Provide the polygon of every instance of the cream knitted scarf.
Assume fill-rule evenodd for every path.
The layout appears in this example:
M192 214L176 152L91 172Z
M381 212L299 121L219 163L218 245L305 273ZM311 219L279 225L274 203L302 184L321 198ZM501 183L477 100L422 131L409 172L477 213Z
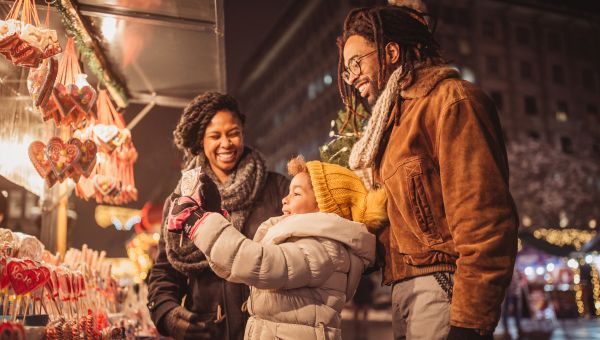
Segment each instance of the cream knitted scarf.
M384 134L385 128L392 106L399 95L403 85L411 82L412 78L410 74L402 78L402 67L398 67L391 75L383 91L377 100L373 108L372 114L364 131L360 139L353 146L349 159L349 167L354 170L367 168L372 166L379 149L381 140Z

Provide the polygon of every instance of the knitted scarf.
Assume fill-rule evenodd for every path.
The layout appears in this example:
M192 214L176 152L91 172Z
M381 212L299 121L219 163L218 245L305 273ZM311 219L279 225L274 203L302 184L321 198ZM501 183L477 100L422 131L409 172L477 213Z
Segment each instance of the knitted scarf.
M412 75L410 74L401 78L402 67L398 67L391 75L384 89L374 105L372 114L360 139L353 146L349 159L349 167L354 170L367 168L372 166L379 149L381 140L384 134L391 108L397 99L403 85L412 83Z
M240 160L234 172L230 175L225 183L221 183L216 177L203 153L195 157L186 168L190 169L201 166L204 172L216 183L222 198L222 205L229 212L233 226L239 230L243 228L245 222L258 195L262 190L266 182L267 173L264 159L258 151L246 147ZM204 256L187 236L183 238L182 246L180 247L180 235L171 233L166 230L166 223L164 223L162 232L165 239L165 246L168 260L176 270L188 275L198 272L209 266ZM174 194L180 194L180 184L178 184Z
M401 66L392 73L387 83L385 88L377 100L373 108L373 112L365 129L361 137L353 146L349 159L349 167L354 170L372 168L379 151L387 127L393 122L390 116L393 106L402 104L397 100L408 99L412 99L424 96L430 93L437 85L441 80L449 78L458 78L459 74L456 70L444 64L436 65L432 65L430 62L416 63L413 71L404 77L399 76L402 73Z

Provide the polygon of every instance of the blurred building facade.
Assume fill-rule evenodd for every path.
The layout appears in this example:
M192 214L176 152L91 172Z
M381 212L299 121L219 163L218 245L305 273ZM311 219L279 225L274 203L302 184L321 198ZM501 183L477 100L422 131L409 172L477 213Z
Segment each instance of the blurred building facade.
M561 7L558 1L498 0L431 0L426 2L429 10L437 19L436 36L442 47L447 60L461 72L463 78L481 86L497 102L507 141L529 138L546 141L564 152L589 157L600 157L600 13L584 8ZM337 87L337 72L338 52L335 41L341 30L344 19L350 8L384 2L380 1L314 0L293 4L245 68L240 85L232 90L252 122L246 138L266 155L271 169L284 172L287 159L296 154L302 154L309 159L318 158L318 147L329 139L330 123L342 106ZM571 3L563 1L565 7Z

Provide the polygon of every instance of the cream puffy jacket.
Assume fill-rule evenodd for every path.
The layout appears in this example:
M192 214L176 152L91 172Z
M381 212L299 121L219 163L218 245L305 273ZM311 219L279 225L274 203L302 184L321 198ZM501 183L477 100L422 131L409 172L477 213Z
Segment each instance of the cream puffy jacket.
M259 340L270 339L341 339L341 311L345 303L353 296L364 269L375 260L375 239L362 223L353 222L334 214L317 212L270 218L259 227L253 240L248 239L220 214L209 214L197 230L193 240L197 247L204 252L211 267L216 274L232 282L248 284L251 290L247 306L251 316L246 326L245 339Z

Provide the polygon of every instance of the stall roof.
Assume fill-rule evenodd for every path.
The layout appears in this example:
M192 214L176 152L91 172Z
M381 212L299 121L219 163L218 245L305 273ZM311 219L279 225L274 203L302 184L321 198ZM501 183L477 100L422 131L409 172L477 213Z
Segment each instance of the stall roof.
M198 93L209 90L226 91L223 4L223 0L78 0L72 0L77 6L81 14L90 21L92 28L105 38L101 45L116 73L122 75L131 95L130 101L134 103L148 103L153 101L158 105L177 107L182 107ZM61 22L59 12L51 11L51 28L56 29L63 45L66 33ZM0 0L3 14L7 13L13 1ZM46 15L44 1L37 1L41 19ZM90 75L92 82L96 79Z

